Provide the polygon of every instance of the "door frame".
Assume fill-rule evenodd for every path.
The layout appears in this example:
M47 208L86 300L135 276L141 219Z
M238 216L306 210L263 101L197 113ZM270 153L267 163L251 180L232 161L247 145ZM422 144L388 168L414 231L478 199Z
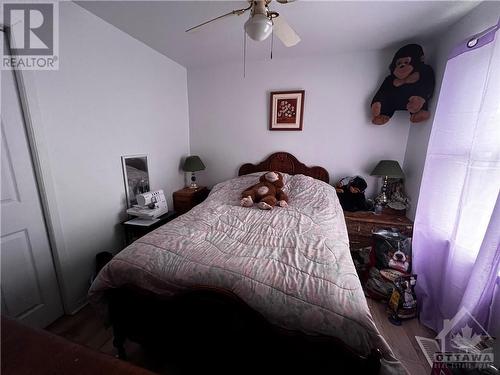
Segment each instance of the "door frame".
M14 80L16 85L25 127L30 154L42 209L42 213L47 233L58 285L63 308L66 314L74 314L85 305L87 301L80 301L78 306L69 306L68 290L65 288L63 266L67 263L68 257L57 203L55 185L51 171L47 145L44 134L44 128L36 91L34 71L13 69ZM0 32L5 33L4 41L9 44L11 39L9 27L0 24Z

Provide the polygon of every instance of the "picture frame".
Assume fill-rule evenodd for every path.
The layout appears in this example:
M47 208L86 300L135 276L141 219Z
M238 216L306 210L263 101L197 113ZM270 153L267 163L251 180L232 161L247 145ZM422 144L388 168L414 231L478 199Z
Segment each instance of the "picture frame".
M149 171L148 156L144 154L139 155L129 155L121 157L125 188L127 208L129 208L137 204L136 195L150 191L150 184Z
M286 131L301 131L303 128L303 118L305 94L305 90L298 90L296 91L275 91L270 93L270 115L269 130Z

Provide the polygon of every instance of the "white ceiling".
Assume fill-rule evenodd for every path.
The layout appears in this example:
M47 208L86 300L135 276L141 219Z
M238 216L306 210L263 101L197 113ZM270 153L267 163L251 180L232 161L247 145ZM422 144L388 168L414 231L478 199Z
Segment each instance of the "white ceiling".
M429 38L458 20L480 3L476 1L349 1L311 1L303 0L288 4L271 3L271 9L279 12L299 34L302 40L296 47L286 48L276 39L274 46L274 58L289 58L316 55L329 55L345 51L378 49L393 47L402 42ZM248 3L244 1L77 1L79 5L168 57L187 67L216 64L243 60L243 25L249 14L228 17L192 33L185 33L184 30L203 21L235 9L245 7ZM247 39L247 60L259 60L269 58L270 39L260 43Z

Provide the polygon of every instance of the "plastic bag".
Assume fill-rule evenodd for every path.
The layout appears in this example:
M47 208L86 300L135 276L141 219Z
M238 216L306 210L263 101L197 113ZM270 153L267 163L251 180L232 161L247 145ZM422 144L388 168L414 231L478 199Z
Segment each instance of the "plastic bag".
M416 284L417 275L408 275L399 277L394 282L395 288L393 289L391 297L388 304L389 308L392 312L393 319L408 319L416 317L417 313L417 297L414 289Z

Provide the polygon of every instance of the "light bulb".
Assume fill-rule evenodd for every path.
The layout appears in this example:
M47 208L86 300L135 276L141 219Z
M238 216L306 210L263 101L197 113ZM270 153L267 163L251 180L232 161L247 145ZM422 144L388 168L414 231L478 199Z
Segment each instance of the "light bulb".
M271 34L273 25L271 20L263 14L256 14L248 19L244 26L246 32L250 38L256 41L262 41L266 39Z

